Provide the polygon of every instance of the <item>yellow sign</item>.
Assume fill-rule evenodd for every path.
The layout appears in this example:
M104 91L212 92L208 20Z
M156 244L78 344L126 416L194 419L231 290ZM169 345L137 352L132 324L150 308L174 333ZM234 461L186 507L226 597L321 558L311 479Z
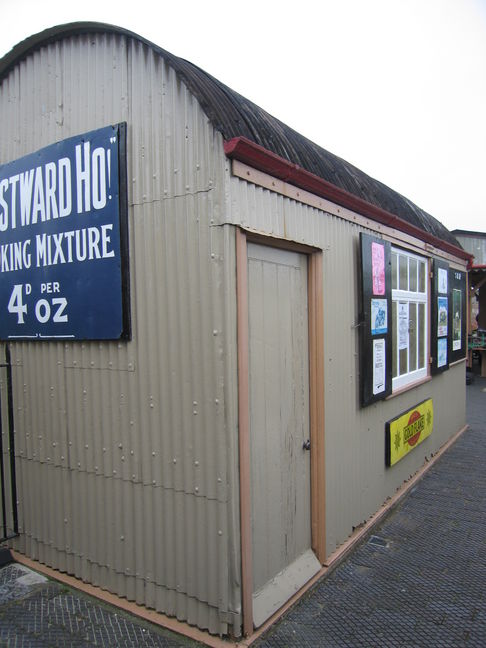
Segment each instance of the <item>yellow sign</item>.
M431 434L433 427L433 404L432 399L428 399L398 417L387 422L385 427L386 431L385 444L386 465L391 466L395 464Z

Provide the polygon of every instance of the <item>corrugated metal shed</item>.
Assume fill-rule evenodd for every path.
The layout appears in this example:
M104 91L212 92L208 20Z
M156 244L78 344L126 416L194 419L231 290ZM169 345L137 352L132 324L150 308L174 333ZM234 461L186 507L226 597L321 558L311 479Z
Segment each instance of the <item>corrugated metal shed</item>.
M11 67L39 45L58 40L70 34L93 33L114 33L127 35L150 46L165 59L198 100L216 130L227 140L237 137L245 137L268 150L352 194L399 217L407 222L436 237L457 246L457 240L439 221L403 196L344 160L320 147L190 62L175 56L135 34L114 26L96 23L77 23L55 27L27 39L18 45L0 61L0 80Z
M240 457L238 453L240 389L238 378L237 245L242 230L311 247L322 259L320 269L325 308L321 323L323 374L318 399L325 403L326 453L320 466L327 482L325 507L327 554L334 549L419 467L424 455L433 454L464 422L464 398L460 398L451 413L451 402L464 388L463 365L375 407L360 410L357 329L358 276L357 241L370 222L348 220L232 174L222 141L241 136L350 193L457 247L457 241L440 223L395 192L306 139L195 66L172 55L131 32L108 25L83 23L56 27L25 40L0 61L0 114L5 128L0 132L0 162L5 162L72 135L118 121L127 122L128 219L133 336L130 341L50 343L12 341L19 490L20 534L18 549L36 559L214 633L240 633L243 607ZM409 457L391 473L383 463L383 423L429 396L438 403L437 432L423 444L423 454ZM396 244L400 244L400 230L392 232Z

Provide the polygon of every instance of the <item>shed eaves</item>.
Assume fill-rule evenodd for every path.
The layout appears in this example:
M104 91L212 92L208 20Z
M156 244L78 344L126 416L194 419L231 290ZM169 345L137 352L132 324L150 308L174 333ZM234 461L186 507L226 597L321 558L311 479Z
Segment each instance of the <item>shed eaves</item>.
M366 174L353 165L319 146L190 62L175 56L134 33L118 27L102 23L78 22L54 27L32 36L18 44L0 60L0 81L8 74L9 70L32 51L48 44L76 34L101 33L114 33L132 38L147 45L164 58L198 100L216 130L220 132L226 141L238 137L244 137L288 161L363 200L400 218L423 231L456 247L462 248L455 237L443 224L402 195Z

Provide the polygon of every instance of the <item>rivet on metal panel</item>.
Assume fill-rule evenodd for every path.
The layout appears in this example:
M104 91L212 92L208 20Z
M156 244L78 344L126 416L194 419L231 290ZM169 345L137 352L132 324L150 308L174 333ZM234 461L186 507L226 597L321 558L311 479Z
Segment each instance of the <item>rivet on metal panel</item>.
M68 522L67 518L64 519L64 524L67 524Z
M130 450L130 454L133 456L134 455L134 451L132 450Z
M85 449L88 449L89 447L89 445L87 444L85 444Z
M153 457L157 456L156 455L155 451L153 451L152 454ZM132 453L133 455L133 450Z
M177 459L175 457L173 460L174 465L175 464L177 463Z
M193 410L193 415L197 415L198 411L197 413L197 410Z
M199 491L199 487L196 486L195 488L195 492L198 493Z
M63 456L61 456L61 461L64 461L65 457Z
M196 467L199 466L199 461L195 460L197 461L194 461L194 464Z
M156 480L152 480L152 485L156 486L154 485L156 485Z
M116 475L117 473L117 471L115 470L113 470L113 475Z
M125 456L123 455L122 454L121 461L125 461Z
M118 446L119 449L122 449L123 446L122 443L119 443Z
M217 397L214 402L215 402L216 405L219 405L219 400Z
M220 536L224 535L223 534L222 530L218 530L218 535Z
M125 538L123 534L121 537L120 535L120 540L123 541L125 540Z
M102 450L104 452L106 452L106 447L103 447Z
M218 332L215 328L213 331L213 336L217 336L218 334Z

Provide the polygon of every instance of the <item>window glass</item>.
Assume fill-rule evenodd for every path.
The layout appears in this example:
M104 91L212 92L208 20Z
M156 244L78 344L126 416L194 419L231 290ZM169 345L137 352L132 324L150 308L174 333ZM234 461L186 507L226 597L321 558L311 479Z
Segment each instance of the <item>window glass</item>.
M420 264L419 262L419 288L418 288L420 292L425 293L426 291L426 266L425 262L421 262Z
M407 256L400 254L399 257L399 286L398 286L400 290L408 290L408 269Z
M409 371L415 371L417 368L417 338L419 337L419 333L417 325L417 304L413 302L409 304L409 343L410 347L409 354Z
M418 356L419 368L422 369L426 367L425 360L425 339L426 335L425 320L425 304L421 303L418 306L418 328L420 333L418 339Z
M396 289L398 288L397 279L397 254L394 252L392 252L392 289Z
M409 290L412 291L417 292L417 271L418 261L414 258L409 258Z

